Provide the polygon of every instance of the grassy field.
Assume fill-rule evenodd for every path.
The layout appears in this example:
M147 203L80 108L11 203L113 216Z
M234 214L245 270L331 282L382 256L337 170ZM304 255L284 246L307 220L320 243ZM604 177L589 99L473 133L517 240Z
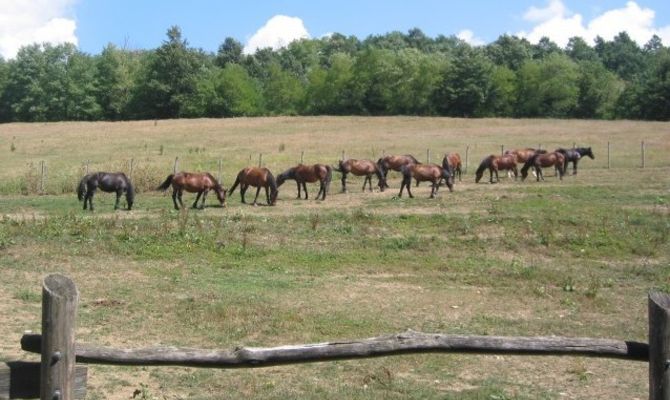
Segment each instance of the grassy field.
M77 339L86 342L122 347L173 345L207 348L230 348L241 345L269 346L375 336L407 330L461 334L585 336L647 341L646 295L650 289L670 290L670 123L533 120L468 120L433 118L332 118L283 118L105 123L19 124L0 125L0 150L4 167L0 175L0 269L1 360L35 359L19 351L19 339L24 329L40 330L40 281L47 273L60 272L73 277L81 292ZM647 365L642 363L572 357L420 355L247 370L90 366L89 399L144 399L217 398L304 398L575 399L647 397ZM339 194L339 173L325 202L295 200L295 185L290 182L282 186L277 207L242 206L236 193L226 209L211 207L201 211L173 211L169 196L148 190L170 173L176 156L182 169L215 171L222 158L224 185L229 186L236 171L263 153L263 163L276 172L293 165L305 151L305 161L335 163L344 149L348 157L371 158L390 153L412 153L425 160L427 148L436 162L446 150L463 153L469 145L469 172L451 194L442 190L436 199L428 199L428 185L415 189L416 199L396 198L399 181L394 175L389 192L360 193L361 179L354 179L347 194ZM503 180L498 185L474 184L473 170L481 158L504 147L573 145L592 145L597 159L581 161L579 174L560 180L550 175L545 182ZM96 195L96 213L84 212L71 191L89 159L91 169L125 169L132 157L139 188L135 210L112 212L112 195ZM47 195L35 196L35 166L44 159L48 166ZM646 169L640 169L640 141L647 142ZM611 169L606 168L607 141L611 143Z

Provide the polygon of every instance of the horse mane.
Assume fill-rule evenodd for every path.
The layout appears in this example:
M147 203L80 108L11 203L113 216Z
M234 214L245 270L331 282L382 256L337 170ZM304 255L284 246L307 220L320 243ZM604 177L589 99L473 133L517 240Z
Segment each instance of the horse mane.
M277 181L269 169L266 169L267 173L267 177L268 183L272 191L278 191Z
M222 190L222 186L221 185L218 181L211 173L207 172L203 173L214 182L214 188L217 190Z
M417 164L421 164L421 162L417 160L414 156L410 154L406 154L405 157L409 157L413 162Z

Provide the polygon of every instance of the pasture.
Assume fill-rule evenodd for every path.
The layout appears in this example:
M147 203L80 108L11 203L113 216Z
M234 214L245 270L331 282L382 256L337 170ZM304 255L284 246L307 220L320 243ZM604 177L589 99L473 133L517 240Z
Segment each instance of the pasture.
M646 298L649 289L670 290L670 124L653 122L419 118L283 117L276 118L0 125L0 211L0 286L0 360L34 359L20 351L18 340L25 329L40 330L40 279L49 272L61 272L73 278L81 291L77 340L118 347L170 345L206 348L232 348L239 345L266 346L370 337L407 330L460 334L585 336L647 341ZM333 398L548 399L643 398L647 396L647 365L643 363L570 357L415 355L246 370L90 366L89 398ZM432 162L440 162L444 151L464 153L469 145L468 170L451 194L442 187L435 199L428 199L429 185L412 188L415 198L398 198L400 175L392 172L386 192L361 193L363 178L349 177L349 192L342 195L336 171L326 202L314 201L319 186L308 185L311 200L296 200L297 190L292 180L282 185L276 207L240 205L239 192L228 199L228 208L220 209L211 193L205 210L174 211L170 195L147 190L159 185L172 170L176 156L181 170L217 172L219 160L223 163L223 184L227 189L241 167L261 161L276 174L300 161L335 165L340 156L377 159L381 154L411 153L424 162L429 148ZM570 147L574 143L593 147L596 159L582 159L577 176L567 175L561 182L548 170L545 182L501 180L499 184L474 183L474 171L484 155L500 153L500 147ZM130 158L138 191L132 211L113 211L114 195L97 193L94 213L83 211L73 191L88 159L90 170L128 170ZM48 167L45 195L36 195L36 167L43 159ZM640 141L646 142L646 168L640 169ZM611 143L611 168L607 170L607 141ZM196 197L185 193L185 205Z

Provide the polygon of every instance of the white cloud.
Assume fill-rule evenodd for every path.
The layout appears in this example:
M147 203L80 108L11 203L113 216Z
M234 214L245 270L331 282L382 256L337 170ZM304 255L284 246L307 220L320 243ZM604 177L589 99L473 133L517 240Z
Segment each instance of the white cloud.
M258 30L247 42L244 48L244 53L249 54L254 53L256 50L269 47L275 50L286 46L292 41L310 37L310 36L301 19L297 17L292 17L281 15L276 15L267 21L265 25Z
M531 7L524 15L524 19L536 24L530 32L523 31L516 34L535 43L545 35L562 47L566 45L570 37L580 36L590 43L599 35L606 40L611 40L622 31L626 31L632 39L640 45L644 45L654 34L659 35L665 44L670 43L670 26L656 27L654 22L655 16L654 10L640 7L635 1L628 1L624 7L605 11L585 24L582 15L570 12L561 0L550 0L546 8Z
M5 58L14 58L20 47L28 44L45 42L58 43L69 42L77 44L78 40L75 34L76 24L75 19L69 18L71 6L78 0L0 0L0 54Z
M474 34L471 30L462 30L455 36L458 38L473 46L480 46L485 44L484 40L477 37Z

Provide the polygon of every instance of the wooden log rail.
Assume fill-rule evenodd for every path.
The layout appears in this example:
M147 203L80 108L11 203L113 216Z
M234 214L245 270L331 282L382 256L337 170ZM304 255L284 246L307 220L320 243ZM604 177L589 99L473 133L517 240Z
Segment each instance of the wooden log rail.
M402 333L359 340L283 346L270 348L240 347L230 350L209 350L169 347L134 349L117 349L76 343L76 361L86 363L124 365L147 365L232 368L266 367L287 364L374 357L415 353L452 353L585 356L644 361L649 361L649 346L644 343L604 339L552 337L465 336L425 333L410 330ZM41 334L26 334L21 341L22 350L39 353L41 349Z

